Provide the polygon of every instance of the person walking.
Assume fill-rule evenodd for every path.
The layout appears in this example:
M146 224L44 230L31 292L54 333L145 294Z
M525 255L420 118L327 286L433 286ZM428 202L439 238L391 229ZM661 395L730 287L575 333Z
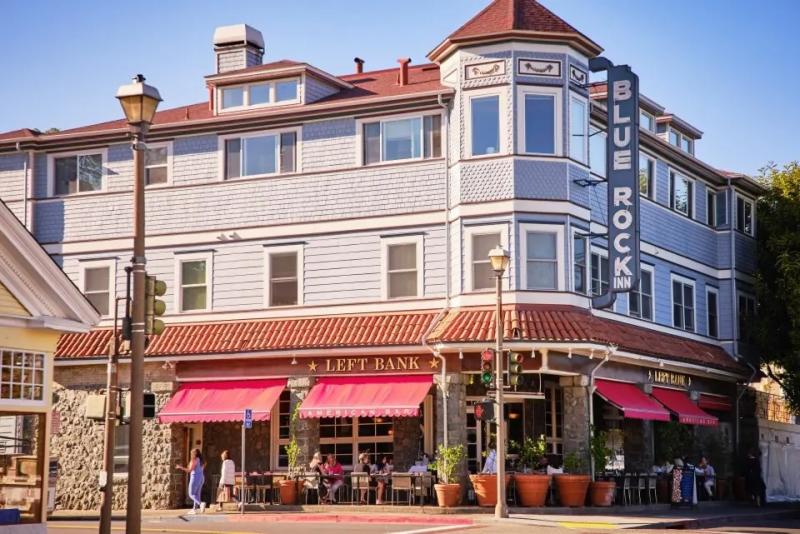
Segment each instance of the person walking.
M201 496L201 492L204 482L204 461L200 450L196 448L192 450L189 466L184 467L176 463L176 469L189 474L188 492L193 504L192 510L188 514L195 514L198 507L202 514L205 510L205 504L202 500Z
M744 471L747 496L759 507L764 505L766 501L766 487L762 478L760 453L755 448L751 448L748 452L745 462Z
M235 483L235 465L234 460L230 459L228 450L223 450L221 457L222 462L219 485L218 486L218 494L217 498L218 510L222 512L223 503L230 502L234 500L233 496Z

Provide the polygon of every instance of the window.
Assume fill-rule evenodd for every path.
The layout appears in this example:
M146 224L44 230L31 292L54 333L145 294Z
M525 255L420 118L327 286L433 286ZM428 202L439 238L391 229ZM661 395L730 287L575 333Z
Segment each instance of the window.
M754 332L752 326L752 320L756 314L756 303L755 298L751 295L740 293L738 296L738 312L739 340L745 343L752 344L754 341Z
M591 257L591 294L595 296L607 293L609 289L609 262L606 253L592 252Z
M709 337L718 338L719 336L719 324L718 319L719 315L718 302L718 290L715 288L708 287L706 293L707 317L707 332Z
M716 219L715 221L717 225L723 225L728 223L728 219L727 214L728 210L727 205L727 196L725 190L720 192L716 193L717 198L715 202L716 208Z
M84 154L53 158L54 195L66 195L103 190L103 156L100 152L93 154Z
M630 291L629 296L629 316L652 321L653 319L653 272L643 266L640 270L640 278L637 286Z
M692 141L688 138L682 135L681 140L681 144L680 146L682 150L686 152L691 154L693 152L692 147Z
M380 162L437 157L441 157L441 115L429 115L427 116L388 120L363 124L363 164L371 164Z
M225 88L221 90L222 96L222 108L225 109L235 107L240 107L245 105L244 94L244 87L234 87L232 88Z
M295 102L299 102L299 78L282 80L258 82L240 86L224 87L218 89L220 110L237 110L248 107L260 107L270 105Z
M694 298L694 282L683 278L673 277L672 284L673 325L677 328L689 331L694 331L694 311L695 307Z
M44 378L46 361L44 354L7 350L0 350L0 400L43 401L45 383Z
M129 443L129 425L119 425L115 427L113 463L113 475L127 475L128 471Z
M549 384L544 388L545 400L545 430L546 452L549 455L554 455L558 456L563 455L563 397L562 390L554 384Z
M607 133L592 125L589 129L589 148L590 168L592 172L602 177L606 177L606 163Z
M690 154L693 154L693 140L689 137L671 128L670 127L668 137L669 143L681 149L681 150Z
M100 315L107 316L113 315L113 311L115 292L115 263L112 259L111 261L93 262L89 262L81 265L81 286L84 294Z
M588 134L587 129L588 120L586 110L586 102L573 96L570 101L570 157L578 161L585 163L587 162L587 138ZM555 129L554 112L553 117L549 118L553 128L553 138ZM554 153L555 149L555 144L553 139L553 145L547 153ZM554 103L551 103L549 109L554 109ZM532 95L526 95L526 104L527 102L527 97ZM549 98L554 100L554 96Z
M587 289L587 250L588 242L587 237L576 232L573 236L573 291L580 293L586 293Z
M640 128L650 131L655 131L655 119L654 115L650 114L650 113L640 109Z
M753 217L754 209L754 205L752 201L737 195L737 212L736 229L744 233L752 236L754 233Z
M170 145L149 145L145 153L145 183L147 186L168 184L169 180L169 169Z
M423 242L422 235L414 238L402 237L384 239L382 258L384 277L384 298L388 299L418 297L422 296L423 292L422 262L423 254Z
M639 152L639 180L640 194L648 198L654 198L654 194L655 160Z
M693 192L693 182L684 176L679 174L674 171L670 171L670 184L671 196L670 200L672 209L685 215L692 218Z
M269 84L255 84L248 87L249 104L252 105L266 104L270 102L270 88Z
M298 99L298 80L279 81L275 85L275 98L276 102L294 101Z
M297 131L289 131L280 133L260 134L240 137L224 138L225 153L224 158L224 177L228 179L295 172L296 166L296 151Z
M499 113L500 99L497 95L472 98L470 102L471 108L471 156L495 154L500 151L500 124Z
M680 134L675 131L670 129L669 132L669 143L675 146L679 146L680 144Z
M472 290L490 289L495 287L495 274L491 267L488 255L490 251L501 244L501 233L490 233L488 234L473 234L471 237L471 260Z
M712 227L717 227L717 199L716 192L710 189L707 189L706 200L706 224Z
M179 281L178 294L178 311L182 312L193 311L205 311L211 309L211 253L202 253L200 254L188 254L179 258L176 277Z
M525 153L542 154L556 154L556 116L555 95L541 94L528 94L524 95L524 148ZM581 142L585 142L586 135L585 112L585 107L583 113L582 124L579 130L571 133L580 133L583 137ZM583 153L585 149L581 143L579 161L586 161ZM575 121L571 119L571 126L575 125ZM580 114L580 110L575 113Z
M554 290L559 288L558 279L558 236L555 232L539 231L526 231L525 236L525 281L524 289Z
M269 247L265 248L266 260L266 296L265 301L268 306L282 306L297 305L302 303L302 291L303 261L302 246L286 246L284 247Z

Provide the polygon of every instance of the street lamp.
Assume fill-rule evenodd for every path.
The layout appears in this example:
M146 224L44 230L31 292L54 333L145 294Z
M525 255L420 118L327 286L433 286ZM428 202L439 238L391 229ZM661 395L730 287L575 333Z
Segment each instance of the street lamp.
M145 286L146 282L144 177L145 149L144 140L161 98L157 89L144 83L145 77L138 73L129 84L120 87L116 96L119 100L131 131L134 169L133 193L134 197L134 236L132 264L133 270L133 286L131 336L131 366L130 383L131 399L130 410L126 529L127 534L140 534L141 525L143 399L145 332Z
M502 277L508 266L510 258L508 253L501 245L489 251L489 260L496 277L496 370L497 433L496 442L496 451L497 501L495 509L495 518L508 518L508 511L506 501L505 472L505 423L503 393L503 322L502 299Z

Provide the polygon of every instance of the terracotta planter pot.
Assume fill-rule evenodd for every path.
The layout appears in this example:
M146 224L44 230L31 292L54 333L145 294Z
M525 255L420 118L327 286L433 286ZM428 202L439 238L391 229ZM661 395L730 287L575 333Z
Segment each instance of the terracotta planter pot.
M590 490L590 499L592 506L608 507L612 505L614 501L616 489L616 482L612 481L596 481L591 483Z
M545 505L552 476L541 474L528 474L518 473L514 475L516 491L522 506L529 507L541 507Z
M293 505L297 504L298 484L296 480L282 480L278 482L279 487L280 501L282 505Z
M459 505L461 500L461 484L435 484L434 487L437 496L437 500L439 507L454 507Z
M560 474L554 476L558 490L559 500L562 506L573 507L580 507L584 506L588 489L590 482L590 477L587 475L580 475Z
M477 474L475 475L470 475L470 480L474 488L479 507L491 507L497 504L497 474ZM505 483L507 487L511 476L506 474Z

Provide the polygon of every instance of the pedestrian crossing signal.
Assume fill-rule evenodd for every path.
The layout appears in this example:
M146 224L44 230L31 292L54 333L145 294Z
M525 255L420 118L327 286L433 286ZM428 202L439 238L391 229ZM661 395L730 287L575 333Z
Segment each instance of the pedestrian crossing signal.
M490 400L485 400L476 403L474 407L474 415L477 420L484 421L492 421L494 418L494 402Z

